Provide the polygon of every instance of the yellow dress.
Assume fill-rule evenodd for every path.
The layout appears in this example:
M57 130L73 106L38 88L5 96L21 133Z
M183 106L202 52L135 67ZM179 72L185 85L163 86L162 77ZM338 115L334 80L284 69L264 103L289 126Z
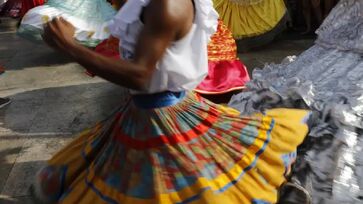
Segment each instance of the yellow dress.
M239 39L258 36L272 30L281 21L284 16L286 12L286 8L283 0L213 0L214 6L218 13L219 13L220 17L229 28L232 32L235 39Z
M110 117L85 132L50 159L36 177L35 196L46 203L71 204L236 204L271 204L277 202L278 189L286 180L285 176L290 172L290 168L296 157L296 148L304 139L308 131L307 122L311 113L305 110L287 109L274 109L250 115L242 115L234 109L211 103L191 91L178 104L158 108L144 109L140 104L156 104L169 100L166 94L151 98L147 95L137 98L132 96L121 103L121 108Z

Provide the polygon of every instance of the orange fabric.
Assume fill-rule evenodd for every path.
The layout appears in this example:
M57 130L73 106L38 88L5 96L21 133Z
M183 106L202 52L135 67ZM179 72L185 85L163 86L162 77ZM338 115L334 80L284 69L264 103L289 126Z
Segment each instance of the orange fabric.
M234 60L238 59L237 56L237 47L235 41L232 36L232 33L228 30L227 26L225 26L221 20L219 20L218 25L217 32L211 37L211 41L208 46L208 60L211 61L219 61L230 60Z

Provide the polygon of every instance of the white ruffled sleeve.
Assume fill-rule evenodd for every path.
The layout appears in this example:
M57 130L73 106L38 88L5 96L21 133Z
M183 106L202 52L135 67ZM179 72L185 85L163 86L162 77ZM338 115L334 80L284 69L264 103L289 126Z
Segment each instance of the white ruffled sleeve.
M125 32L127 29L127 25L139 20L139 15L140 17L143 8L148 4L150 0L131 0L125 4L119 11L115 17L110 21L109 28L110 32L114 37L121 38L121 33Z
M205 31L207 35L209 40L210 40L211 36L216 32L218 24L218 20L219 16L213 6L213 2L210 0L194 0L196 9L196 16L195 23L199 26Z

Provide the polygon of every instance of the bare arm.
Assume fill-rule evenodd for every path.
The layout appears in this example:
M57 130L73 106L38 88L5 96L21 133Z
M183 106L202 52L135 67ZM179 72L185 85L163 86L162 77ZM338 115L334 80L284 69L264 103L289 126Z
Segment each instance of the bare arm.
M156 64L163 55L165 51L172 41L176 39L184 30L184 26L177 25L185 25L185 17L181 15L175 15L173 10L175 6L169 4L174 0L158 0L152 1L144 13L145 25L140 34L138 42L135 49L135 57L133 61L111 59L94 52L76 43L73 38L74 32L74 27L63 19L56 19L47 24L43 38L48 44L68 54L80 64L99 76L114 83L136 90L142 90L146 89L148 84L155 69Z

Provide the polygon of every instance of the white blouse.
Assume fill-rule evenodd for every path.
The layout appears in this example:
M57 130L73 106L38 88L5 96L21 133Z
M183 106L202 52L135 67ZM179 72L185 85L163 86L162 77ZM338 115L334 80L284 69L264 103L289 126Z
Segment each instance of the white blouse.
M211 0L194 0L196 12L193 25L188 34L181 39L172 43L167 49L162 58L158 61L147 91L142 92L130 90L134 94L148 94L166 91L171 91L175 92L194 89L204 78L207 74L208 70L208 65L207 46L211 36L217 29L218 13L213 9L213 4ZM150 0L128 0L122 8L111 22L110 27L111 34L120 39L120 51L122 59L133 59L134 51L140 32L144 26L140 19L142 9L149 4ZM147 44L144 48L147 49Z

